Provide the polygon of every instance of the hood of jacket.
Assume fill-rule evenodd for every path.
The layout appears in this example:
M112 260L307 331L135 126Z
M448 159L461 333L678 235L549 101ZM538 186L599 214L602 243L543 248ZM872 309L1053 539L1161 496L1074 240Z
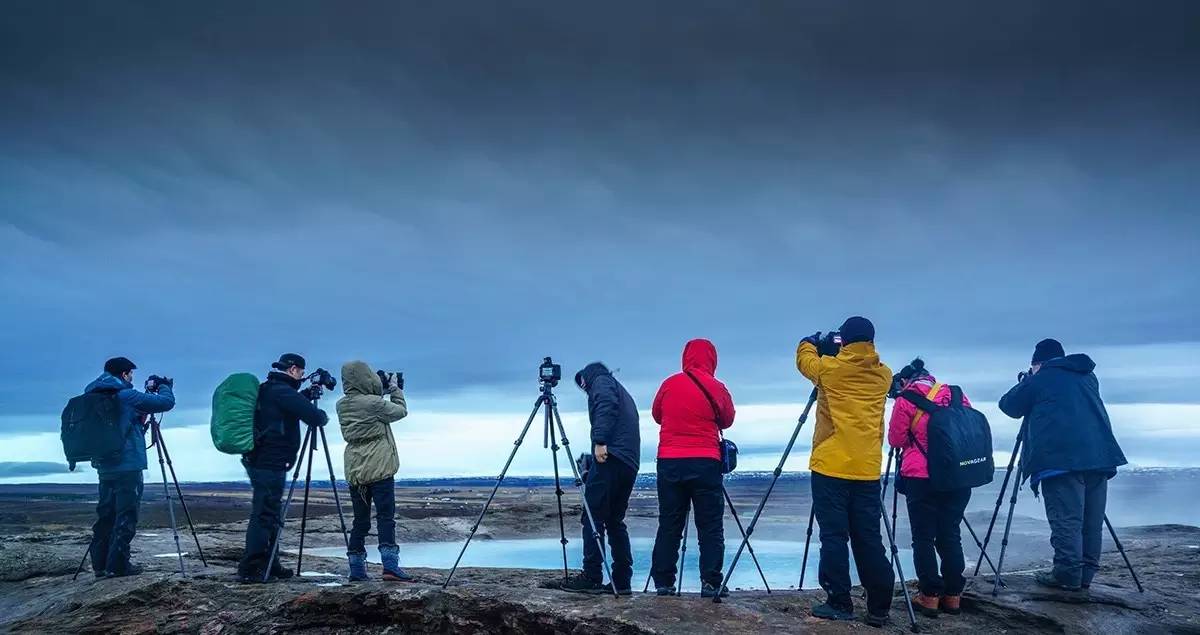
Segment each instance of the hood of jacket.
M355 394L381 396L383 392L382 382L377 374L364 362L355 360L345 363L341 371L341 379L344 392L347 396Z
M1063 357L1055 358L1047 361L1042 365L1042 369L1051 368L1061 368L1065 370L1081 374L1087 374L1093 372L1096 367L1095 363L1087 354L1073 354Z
M838 361L863 368L874 368L878 366L880 362L880 358L873 342L857 342L844 345L836 357Z
M693 339L685 345L682 355L682 370L687 371L692 370L702 372L709 375L714 375L717 367L717 351L712 342L706 339Z
M85 389L85 393L90 393L100 391L118 391L133 388L132 384L124 380L106 372L101 374L98 378L89 383Z
M611 371L601 362L593 362L586 366L575 375L575 384L579 387L581 379L585 381L585 387L590 388L593 384L595 379L600 376L605 375L611 375Z

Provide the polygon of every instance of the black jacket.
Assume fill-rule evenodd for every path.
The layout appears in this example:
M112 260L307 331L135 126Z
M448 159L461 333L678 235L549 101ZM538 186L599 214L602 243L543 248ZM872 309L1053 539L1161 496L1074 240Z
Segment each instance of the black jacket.
M1045 470L1085 471L1090 470L1111 470L1127 462L1113 434L1109 417L1099 393L1098 379L1094 373L1095 364L1086 354L1076 354L1046 361L1037 373L1014 386L999 402L1000 409L1012 418L1024 418L1025 435L1021 458L1022 471L1028 477Z
M314 425L325 425L328 420L327 414L298 392L301 382L282 372L270 372L266 381L260 385L254 423L255 431L255 449L245 457L248 464L258 469L287 470L294 464L301 444L299 421Z
M638 410L631 396L602 363L595 362L587 366L576 375L576 386L584 379L588 399L592 444L607 445L608 453L637 471L640 466L640 435Z

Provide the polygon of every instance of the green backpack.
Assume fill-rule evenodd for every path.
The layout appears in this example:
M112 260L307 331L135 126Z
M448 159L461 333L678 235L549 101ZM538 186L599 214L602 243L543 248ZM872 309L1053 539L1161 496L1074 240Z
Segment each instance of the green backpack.
M213 395L210 428L211 435L215 448L223 453L239 455L251 452L254 448L254 420L260 383L255 375L248 373L235 373L226 378L217 388Z

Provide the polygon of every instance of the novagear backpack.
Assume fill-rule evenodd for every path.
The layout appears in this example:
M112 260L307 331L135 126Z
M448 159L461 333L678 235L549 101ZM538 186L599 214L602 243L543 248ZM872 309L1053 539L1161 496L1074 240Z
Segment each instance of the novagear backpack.
M210 429L211 436L216 449L223 453L239 455L251 452L254 448L254 420L260 383L255 375L248 373L235 373L226 378L216 389L213 396Z
M77 463L114 457L122 452L129 429L120 418L120 402L116 391L106 390L87 393L70 399L62 413L60 436L69 470L73 471Z
M906 391L898 395L930 415L927 425L928 448L922 448L909 427L910 442L925 456L928 464L930 485L936 490L943 491L978 487L991 482L995 476L990 426L984 414L963 404L962 388L950 385L951 394L950 406L942 406L915 392ZM935 397L937 390L930 390L931 397Z

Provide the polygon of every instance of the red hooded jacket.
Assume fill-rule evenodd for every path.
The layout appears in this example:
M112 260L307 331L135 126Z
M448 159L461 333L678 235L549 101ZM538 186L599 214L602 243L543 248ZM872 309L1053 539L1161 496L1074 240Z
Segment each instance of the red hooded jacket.
M663 382L653 401L652 416L660 426L660 442L657 456L661 459L698 458L720 459L718 440L717 415L708 399L687 373L691 373L705 387L719 411L721 429L729 428L735 419L735 410L731 395L723 383L714 377L717 364L717 353L714 345L705 338L688 341L683 351L682 364L684 371L671 376Z

